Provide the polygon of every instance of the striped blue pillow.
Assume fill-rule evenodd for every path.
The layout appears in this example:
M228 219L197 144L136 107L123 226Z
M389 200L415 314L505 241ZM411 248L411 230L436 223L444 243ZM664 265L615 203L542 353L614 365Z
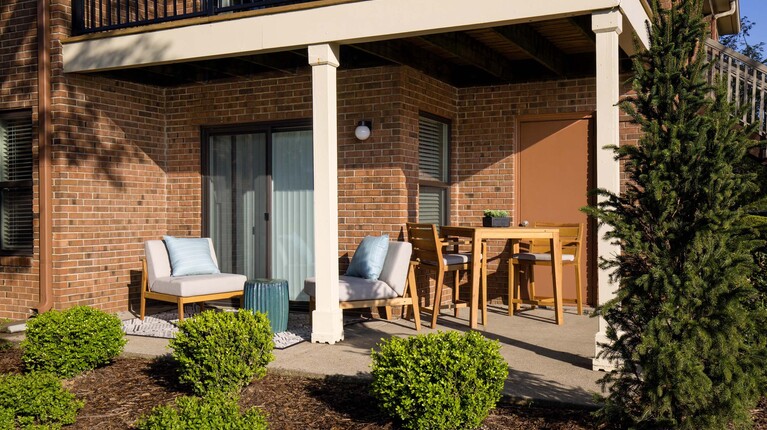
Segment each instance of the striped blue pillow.
M176 238L172 236L162 236L168 251L171 267L171 276L180 276L210 274L217 274L221 272L211 258L209 241L205 238Z

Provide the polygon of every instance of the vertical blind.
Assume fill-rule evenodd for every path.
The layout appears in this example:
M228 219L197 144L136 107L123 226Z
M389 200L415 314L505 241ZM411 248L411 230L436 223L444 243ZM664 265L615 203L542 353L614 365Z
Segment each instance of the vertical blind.
M32 123L29 115L0 118L0 249L5 252L31 251L33 241L32 174L33 168L32 145Z
M440 188L424 186L419 186L419 205L418 210L419 218L419 222L441 225L445 225L444 213L443 209L445 205L445 190Z
M277 132L273 134L272 159L273 167L272 176L273 180L272 209L273 216L272 227L272 276L288 280L291 300L308 300L308 296L302 292L304 279L315 275L314 257L313 152L311 130Z
M208 230L214 245L219 262L219 267L223 272L244 274L249 278L262 278L268 276L266 261L268 240L264 215L267 211L267 189L266 136L262 133L212 136L209 143L208 188Z
M447 216L446 198L448 183L448 124L427 117L421 116L419 120L419 180L426 183L419 184L418 222L445 225Z
M207 185L207 230L213 240L221 271L244 274L249 278L280 278L288 280L291 300L309 300L302 292L304 278L314 276L313 172L312 130L277 131L211 136L209 142Z
M263 278L268 276L267 258L268 254L268 241L267 222L264 214L269 211L267 194L268 190L267 159L267 139L264 133L246 134L236 136L235 154L232 163L234 167L233 181L235 190L234 199L237 210L235 217L232 221L236 236L235 259L239 274L244 274L250 278Z
M447 153L446 149L447 135L447 124L425 117L420 117L419 122L419 178L422 180L428 180L437 181L445 183L448 181L447 174Z

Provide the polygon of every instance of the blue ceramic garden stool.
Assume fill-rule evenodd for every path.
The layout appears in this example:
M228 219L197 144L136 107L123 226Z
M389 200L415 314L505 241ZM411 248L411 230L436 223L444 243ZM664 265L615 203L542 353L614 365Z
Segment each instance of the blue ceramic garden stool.
M279 279L259 279L247 280L244 286L243 303L242 307L254 312L258 311L266 314L270 322L273 333L286 331L288 322L288 304L289 296L287 280Z

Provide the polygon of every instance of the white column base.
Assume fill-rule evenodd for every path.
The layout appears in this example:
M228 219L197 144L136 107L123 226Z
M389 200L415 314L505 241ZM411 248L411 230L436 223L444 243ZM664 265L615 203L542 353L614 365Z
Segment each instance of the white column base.
M601 344L605 344L610 342L605 332L599 331L595 336L595 355L592 361L592 370L597 371L601 371L608 372L616 369L615 362L608 359L600 356L602 349Z
M312 315L312 326L311 343L327 343L331 345L344 340L343 321L343 314L341 308L328 311L313 310Z

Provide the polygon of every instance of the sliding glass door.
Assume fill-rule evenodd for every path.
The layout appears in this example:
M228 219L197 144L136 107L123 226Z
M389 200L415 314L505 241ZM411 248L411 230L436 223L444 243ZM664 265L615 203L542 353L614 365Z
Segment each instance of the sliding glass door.
M205 202L204 230L213 240L222 271L243 274L251 278L280 278L288 280L291 300L309 300L302 292L304 278L314 276L313 215L313 164L311 130L307 128L284 128L263 126L247 128L210 130L206 133Z

